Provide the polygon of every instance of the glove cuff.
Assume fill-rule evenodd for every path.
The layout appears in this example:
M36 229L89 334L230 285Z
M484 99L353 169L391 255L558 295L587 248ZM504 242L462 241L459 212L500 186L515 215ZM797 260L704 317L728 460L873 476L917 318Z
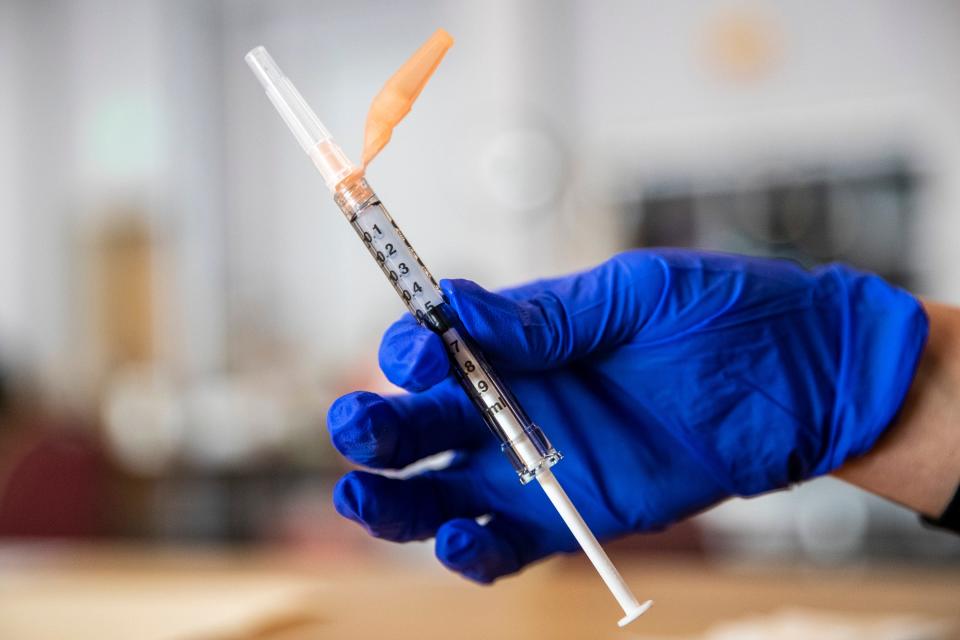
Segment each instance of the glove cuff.
M810 477L826 474L840 466L848 459L862 455L871 449L899 412L915 375L928 336L929 320L919 300L905 291L889 284L877 276L861 273L839 265L824 268L817 276L827 290L832 289L833 303L840 302L841 349L831 427L818 463L809 473Z

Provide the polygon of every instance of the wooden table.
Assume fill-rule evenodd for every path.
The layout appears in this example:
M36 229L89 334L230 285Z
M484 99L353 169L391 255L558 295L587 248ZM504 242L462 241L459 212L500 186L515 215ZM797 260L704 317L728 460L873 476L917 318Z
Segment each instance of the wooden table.
M262 550L224 549L195 550L131 547L8 546L0 548L0 638L7 640L109 640L118 639L291 640L333 638L485 638L634 638L690 636L723 619L796 607L874 616L899 613L922 614L954 623L953 639L960 637L960 570L881 569L730 568L687 560L614 558L639 597L654 597L657 604L628 630L616 629L619 610L583 557L570 557L544 563L488 589L473 585L448 573L426 557L386 560L367 553L309 554Z

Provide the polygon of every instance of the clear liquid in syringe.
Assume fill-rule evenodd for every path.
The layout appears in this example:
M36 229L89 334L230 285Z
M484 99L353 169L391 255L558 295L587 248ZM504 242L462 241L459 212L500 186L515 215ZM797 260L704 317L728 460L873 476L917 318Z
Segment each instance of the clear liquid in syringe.
M443 302L442 296L435 280L398 227L379 202L375 202L368 205L358 212L351 223L382 270L410 310L420 322L424 322L427 314Z

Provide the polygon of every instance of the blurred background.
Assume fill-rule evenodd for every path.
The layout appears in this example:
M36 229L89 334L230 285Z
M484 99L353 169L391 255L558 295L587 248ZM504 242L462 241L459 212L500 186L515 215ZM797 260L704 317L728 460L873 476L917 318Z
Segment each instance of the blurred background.
M323 418L332 399L354 388L388 389L375 364L381 331L403 311L336 210L320 178L284 127L242 60L247 49L266 45L350 155L358 157L367 105L384 81L437 26L458 40L413 110L368 175L436 275L473 278L489 288L578 269L630 247L672 245L788 257L809 265L838 260L873 271L920 294L960 304L956 240L960 233L960 4L954 1L656 2L545 0L467 2L94 0L0 0L0 537L21 551L26 540L73 540L105 546L139 544L186 550L238 543L318 561L347 557L430 564L431 546L380 544L338 520L329 505L332 483L346 467L329 445ZM664 534L625 541L615 549L621 559L678 556L711 563L770 562L791 566L928 568L960 565L960 538L922 528L914 515L829 478L790 491L726 505Z

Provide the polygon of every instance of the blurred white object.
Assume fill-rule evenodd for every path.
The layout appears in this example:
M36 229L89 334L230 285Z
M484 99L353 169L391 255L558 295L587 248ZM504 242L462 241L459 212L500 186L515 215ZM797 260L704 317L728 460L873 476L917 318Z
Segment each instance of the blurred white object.
M182 445L184 426L184 417L178 390L168 377L149 368L127 367L111 377L102 409L102 416L105 427L107 443L112 454L128 471L141 475L157 475L165 469L176 456Z
M297 385L292 378L262 374L255 376L209 376L195 379L186 384L148 367L127 367L111 378L102 410L108 445L112 454L128 470L139 475L159 475L175 463L187 463L199 468L213 470L237 469L256 462L258 457L282 451L285 443L294 441L305 424L316 418L296 393Z
M817 562L826 564L853 558L858 554L865 541L868 523L868 508L862 494L856 491L842 490L831 490L815 493L806 493L801 496L795 515L795 523L800 545L806 556Z
M861 550L867 533L869 496L852 486L830 477L823 477L793 488L749 499L733 500L700 516L699 520L707 531L706 544L710 550L722 556L743 559L761 559L775 557L800 556L816 562L829 563L852 558Z
M187 460L201 468L222 469L238 468L255 461L258 455L279 449L294 424L291 403L281 392L260 380L223 376L198 380L185 391L185 403L189 427L184 443L184 453Z
M866 616L857 616L812 610L789 609L773 613L753 616L739 620L719 623L701 635L689 638L688 640L924 640L939 640L948 638L951 630L950 625L943 621L914 615ZM644 640L654 640L650 636Z
M559 140L542 129L530 127L505 130L495 135L480 150L479 164L480 168L479 175L488 192L499 206L509 211L519 212L534 210L550 205L560 197L564 180L564 152Z

